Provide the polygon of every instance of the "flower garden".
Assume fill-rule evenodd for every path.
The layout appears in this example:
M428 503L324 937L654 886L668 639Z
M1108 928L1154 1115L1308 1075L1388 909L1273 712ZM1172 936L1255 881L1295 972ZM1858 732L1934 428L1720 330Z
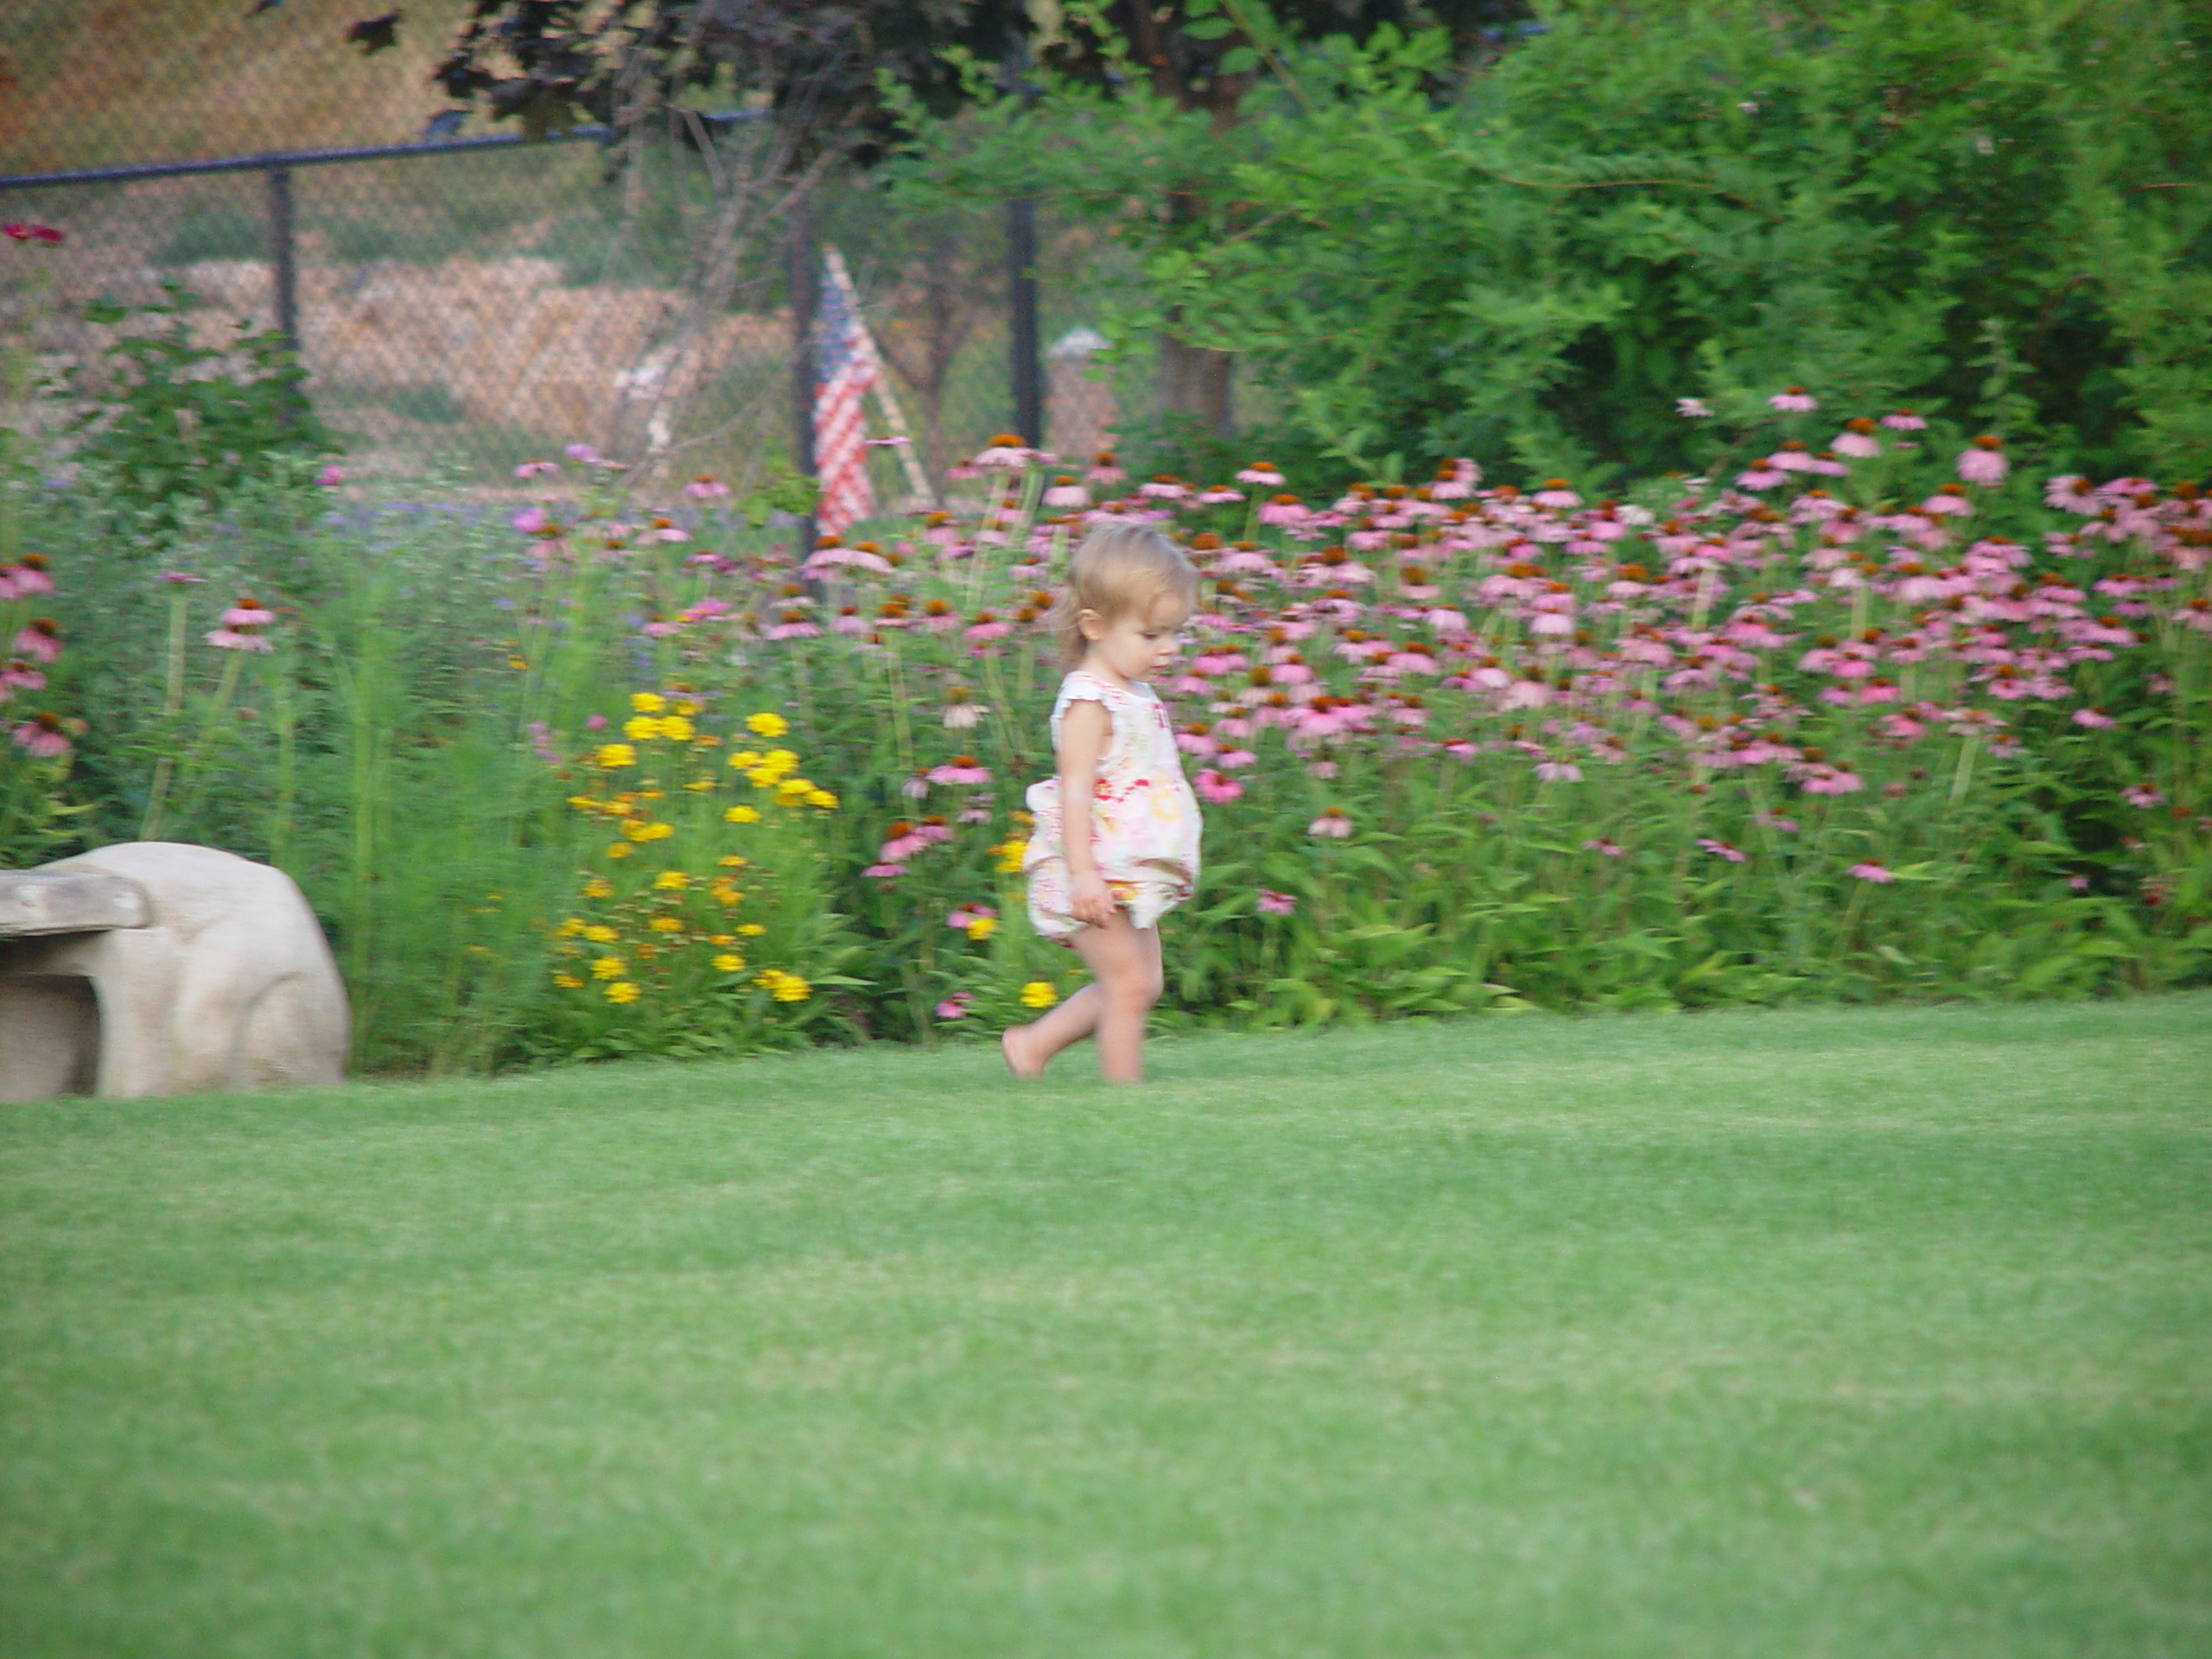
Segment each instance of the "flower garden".
M1039 625L1061 559L1092 524L1141 518L1180 539L1205 580L1169 697L1208 825L1200 894L1170 925L1168 1022L1276 1025L1481 1010L2102 993L2202 983L2211 950L2212 498L2143 480L2026 477L1996 437L1942 429L1908 412L1834 415L1795 387L1720 445L1712 471L1592 500L1569 480L1493 486L1464 460L1425 481L1311 493L1258 462L1226 479L1128 478L1109 455L1076 466L1002 439L961 470L962 503L799 549L709 477L649 499L584 447L521 469L532 501L493 516L352 498L332 470L238 505L166 571L90 555L112 527L82 501L37 508L68 531L4 573L11 763L4 836L17 858L106 827L206 838L293 869L334 931L373 1063L474 1065L621 1054L720 1052L861 1037L936 1040L999 1027L1072 988L1073 957L1028 934L1019 883L1023 790L1052 766L1044 716L1059 674Z

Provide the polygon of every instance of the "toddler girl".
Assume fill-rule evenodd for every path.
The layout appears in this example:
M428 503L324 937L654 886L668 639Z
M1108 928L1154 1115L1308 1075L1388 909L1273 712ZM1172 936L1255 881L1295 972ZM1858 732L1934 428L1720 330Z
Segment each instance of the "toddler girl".
M1113 525L1093 532L1075 553L1052 617L1071 670L1063 681L1051 718L1058 776L1031 786L1027 799L1036 821L1024 859L1031 921L1041 935L1074 946L1090 969L1095 982L1036 1021L1006 1031L1001 1046L1016 1075L1036 1076L1061 1048L1095 1033L1103 1077L1113 1082L1140 1082L1146 1020L1163 986L1158 918L1191 895L1198 873L1201 822L1164 707L1146 682L1172 663L1179 631L1196 607L1198 577L1187 557L1162 535L1144 526Z

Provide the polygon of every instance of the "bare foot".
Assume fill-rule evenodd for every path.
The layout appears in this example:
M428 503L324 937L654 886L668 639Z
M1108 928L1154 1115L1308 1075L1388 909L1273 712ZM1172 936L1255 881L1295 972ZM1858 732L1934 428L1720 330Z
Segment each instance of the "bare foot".
M1023 1026L1007 1028L1001 1034L1002 1054L1009 1069L1016 1077L1033 1078L1042 1077L1043 1065L1032 1058L1032 1052L1027 1039L1030 1027Z

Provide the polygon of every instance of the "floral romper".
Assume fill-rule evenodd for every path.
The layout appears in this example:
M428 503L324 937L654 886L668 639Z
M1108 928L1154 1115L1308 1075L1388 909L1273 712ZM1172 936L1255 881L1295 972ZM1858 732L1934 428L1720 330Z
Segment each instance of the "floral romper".
M1095 865L1117 902L1139 929L1153 927L1166 912L1191 897L1198 874L1202 823L1197 801L1185 776L1166 708L1147 686L1125 691L1079 669L1065 677L1050 719L1056 753L1065 710L1074 701L1098 701L1109 713L1112 728L1099 766L1090 809ZM1065 856L1059 780L1057 776L1030 786L1026 799L1036 822L1024 856L1030 919L1039 935L1065 943L1084 926L1069 911L1071 878Z

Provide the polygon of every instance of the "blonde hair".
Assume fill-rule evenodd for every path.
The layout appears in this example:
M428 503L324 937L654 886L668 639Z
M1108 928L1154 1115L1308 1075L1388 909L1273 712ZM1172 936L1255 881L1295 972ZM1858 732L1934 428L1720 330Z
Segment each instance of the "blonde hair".
M1060 644L1064 659L1071 667L1082 660L1089 644L1080 630L1080 615L1091 611L1109 626L1127 615L1147 611L1163 596L1179 600L1186 612L1197 608L1198 574L1184 551L1160 532L1147 525L1123 524L1099 527L1085 538L1070 560L1065 584L1046 620Z

